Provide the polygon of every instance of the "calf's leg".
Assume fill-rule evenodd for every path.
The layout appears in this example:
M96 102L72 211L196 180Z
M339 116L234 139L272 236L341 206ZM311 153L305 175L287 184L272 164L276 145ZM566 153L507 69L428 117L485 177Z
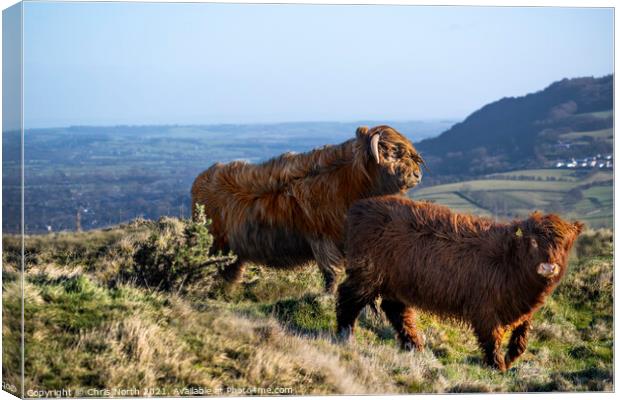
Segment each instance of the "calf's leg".
M337 305L336 309L337 319L337 333L340 340L345 341L349 340L353 331L357 319L360 312L372 299L360 293L363 287L349 276L342 282L338 288Z
M514 328L511 335L508 346L508 350L505 356L505 364L506 368L510 368L511 364L524 352L527 346L528 338L528 334L531 328L531 320L526 320Z
M332 241L323 239L318 239L316 240L311 240L310 243L313 255L323 275L325 287L325 291L328 293L335 293L338 277L342 274L344 257L335 244Z
M415 323L415 312L413 308L407 306L401 302L388 300L382 300L381 307L393 327L396 331L402 349L410 351L414 349L420 351L423 349L423 341L417 330Z
M477 327L475 329L479 344L484 353L484 363L503 372L507 369L504 361L504 357L501 353L501 342L505 331L500 327L485 328L483 327Z

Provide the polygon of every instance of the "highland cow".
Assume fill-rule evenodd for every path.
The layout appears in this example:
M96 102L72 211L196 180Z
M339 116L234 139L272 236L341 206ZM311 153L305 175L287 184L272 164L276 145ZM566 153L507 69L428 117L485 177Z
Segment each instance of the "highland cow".
M327 292L333 291L343 263L344 221L348 208L356 200L377 195L403 193L420 181L423 161L410 141L397 131L387 126L378 126L371 129L362 126L356 130L356 137L338 145L328 146L301 154L287 153L258 165L237 161L226 164L216 163L196 178L191 191L194 210L200 205L204 205L206 217L212 220L211 230L214 237L214 249L224 251L232 250L238 257L238 261L223 271L224 278L231 283L240 280L246 261L278 268L293 268L315 260L323 274Z
M349 339L359 312L368 304L374 305L375 298L381 297L381 308L396 331L401 347L408 350L423 348L423 340L416 328L414 308L470 324L484 353L484 362L504 372L525 350L533 314L556 286L566 271L569 251L584 226L579 222L568 223L554 214L544 215L536 211L528 219L507 223L497 223L490 219L453 213L448 208L427 202L417 202L401 197L385 196L357 201L348 212L345 247L347 276L338 289L337 310L338 332L343 341ZM502 339L506 331L512 331L505 357L501 353Z

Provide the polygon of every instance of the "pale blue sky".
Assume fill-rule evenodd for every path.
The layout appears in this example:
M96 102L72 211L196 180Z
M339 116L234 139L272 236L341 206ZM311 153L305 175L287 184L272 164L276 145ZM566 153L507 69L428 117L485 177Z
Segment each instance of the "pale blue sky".
M28 3L24 7L24 64L25 127L80 125L229 123L330 120L404 120L464 117L483 105L506 96L517 96L538 90L563 77L607 75L613 71L613 16L612 9L443 7L395 6L343 6L122 3Z

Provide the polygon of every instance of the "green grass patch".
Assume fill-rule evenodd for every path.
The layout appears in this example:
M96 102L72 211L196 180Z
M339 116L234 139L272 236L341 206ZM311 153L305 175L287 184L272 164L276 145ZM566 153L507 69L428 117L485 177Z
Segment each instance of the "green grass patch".
M594 171L587 173L578 171L554 169L537 169L535 170L522 170L490 175L487 179L483 179L419 188L409 192L410 197L416 200L426 200L445 205L457 212L508 219L525 217L535 210L557 213L567 218L583 220L590 228L611 228L613 224L613 173L609 171Z
M521 170L492 174L488 176L491 178L516 178L531 179L535 180L540 179L545 180L548 178L559 179L571 181L578 181L579 179L572 170L562 169L532 169L530 170Z
M274 315L281 322L295 331L302 334L328 334L332 333L335 327L335 315L333 299L320 295L306 295L300 298L287 299L278 301L272 305L266 305L265 311Z
M614 112L613 110L609 110L607 111L603 111L587 113L579 114L580 115L586 115L593 116L599 118L607 118L612 117L614 116Z
M560 135L560 139L571 140L577 140L584 137L592 138L597 139L603 139L613 143L613 131L612 127L607 129L597 130L593 131L573 132L567 133Z

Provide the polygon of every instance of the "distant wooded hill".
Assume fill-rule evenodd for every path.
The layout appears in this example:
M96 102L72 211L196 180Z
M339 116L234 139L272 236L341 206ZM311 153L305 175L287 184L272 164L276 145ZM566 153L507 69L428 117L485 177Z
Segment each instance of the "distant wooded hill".
M508 97L489 104L478 110L437 137L423 140L416 145L425 158L434 176L449 175L476 175L522 168L548 167L558 160L574 157L586 157L599 153L613 153L613 74L599 78L590 77L561 80L552 84L543 90L521 97Z

